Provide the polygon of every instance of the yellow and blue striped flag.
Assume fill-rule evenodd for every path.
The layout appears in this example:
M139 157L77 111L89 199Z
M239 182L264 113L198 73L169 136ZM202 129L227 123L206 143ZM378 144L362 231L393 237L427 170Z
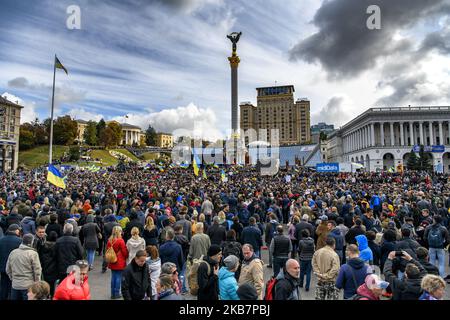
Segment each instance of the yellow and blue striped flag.
M221 173L221 178L222 182L224 182L226 178L226 176L224 171L222 168Z
M48 167L47 180L48 181L56 186L64 189L66 188L66 184L65 183L64 178L57 168L50 164Z
M207 179L206 170L204 167L203 172L203 178L206 179Z
M193 149L193 165L194 173L197 177L199 174L199 170L200 160L197 155L195 151L195 149Z

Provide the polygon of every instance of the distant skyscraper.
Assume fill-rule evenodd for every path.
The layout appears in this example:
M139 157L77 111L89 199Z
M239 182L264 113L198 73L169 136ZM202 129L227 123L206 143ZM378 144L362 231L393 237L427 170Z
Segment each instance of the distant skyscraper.
M294 102L294 86L290 85L286 86L278 86L257 88L257 107L248 102L240 103L240 129L245 130L252 128L256 130L259 135L259 129L267 129L267 137L257 137L260 139L266 139L270 143L271 135L270 129L278 129L279 133L280 145L289 145L305 143L311 140L310 125L310 101L306 98L301 98Z

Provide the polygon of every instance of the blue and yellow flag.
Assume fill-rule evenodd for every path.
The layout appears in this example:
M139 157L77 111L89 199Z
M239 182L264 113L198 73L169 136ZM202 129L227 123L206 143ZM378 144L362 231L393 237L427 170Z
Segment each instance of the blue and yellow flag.
M218 165L214 163L213 166L214 168L219 169L219 166Z
M64 70L67 75L68 75L68 71L67 70L55 55L55 68L62 69Z
M189 164L181 163L180 166L181 168L186 169L189 167Z
M203 172L203 178L206 179L207 179L206 170L204 167Z
M221 173L221 178L222 182L224 182L226 178L226 176L224 171L222 168Z
M194 173L197 177L199 174L199 170L200 160L197 155L195 151L195 149L193 149L193 165Z
M51 183L58 187L65 189L66 188L66 184L65 183L64 178L57 168L50 164L48 167L47 180Z

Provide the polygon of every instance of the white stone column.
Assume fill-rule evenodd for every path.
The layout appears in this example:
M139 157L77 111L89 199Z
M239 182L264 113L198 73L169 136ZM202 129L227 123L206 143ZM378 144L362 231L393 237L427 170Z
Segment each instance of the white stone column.
M412 146L416 145L415 144L414 137L414 129L413 122L409 122L410 134L411 147Z
M390 122L390 138L391 146L394 146L395 145L394 134L394 123L392 122Z
M371 146L375 146L375 136L374 123L372 123L370 124L371 136Z
M434 143L433 135L434 137L433 130L433 121L429 121L429 133L430 141L430 145L431 147Z
M381 146L385 146L384 139L384 123L382 122L380 122L380 128L381 142Z
M442 121L440 121L438 122L439 128L439 141L440 139L439 144L441 145L445 145L445 141L444 139L443 132Z
M126 129L125 132L125 145L128 144L128 133Z
M421 121L419 121L419 126L420 140L420 144L425 145L424 141L423 126L423 122Z
M401 122L399 123L400 127L400 145L403 146L405 145L404 140L404 131L403 124L405 123Z

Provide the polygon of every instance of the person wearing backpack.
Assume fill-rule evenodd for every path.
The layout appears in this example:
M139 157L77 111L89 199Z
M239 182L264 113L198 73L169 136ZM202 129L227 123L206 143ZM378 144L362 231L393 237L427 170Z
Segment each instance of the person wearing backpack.
M344 289L344 299L349 299L356 294L357 290L365 281L366 276L368 272L368 267L363 260L359 258L359 250L356 245L350 244L346 249L346 255L347 263L342 265L339 271L338 276L336 280L336 287L339 289Z
M271 243L273 238L276 234L276 229L279 224L277 220L277 215L276 217L275 213L270 213L269 218L270 220L266 223L265 236L265 245L269 247ZM273 253L272 253L269 248L269 263L267 266L268 268L272 268L273 264L272 257L273 257Z
M111 271L111 299L120 299L122 273L126 266L126 260L129 254L128 250L122 237L122 228L119 226L115 226L113 229L112 234L107 243L105 258L108 263L108 266Z
M221 260L222 256L222 252L220 246L212 244L208 251L208 256L203 258L204 262L200 263L198 267L197 277L198 287L198 300L219 300L219 280L218 276L219 270L219 264Z
M278 274L276 278L276 282L274 288L273 300L301 300L299 289L299 284L300 266L297 260L289 259L286 263L282 271Z
M243 259L242 246L239 242L236 241L236 234L234 230L229 230L227 233L226 241L223 242L222 247L222 251L223 259L224 259L230 255L234 255L234 256L238 257L240 263ZM239 266L235 273L236 280L237 279L239 279L240 271L240 266Z
M433 219L434 223L426 228L424 234L424 238L428 244L429 248L430 263L435 265L437 258L438 262L439 273L441 277L445 278L445 253L444 249L449 242L449 235L448 231L442 224L442 217L437 215Z

